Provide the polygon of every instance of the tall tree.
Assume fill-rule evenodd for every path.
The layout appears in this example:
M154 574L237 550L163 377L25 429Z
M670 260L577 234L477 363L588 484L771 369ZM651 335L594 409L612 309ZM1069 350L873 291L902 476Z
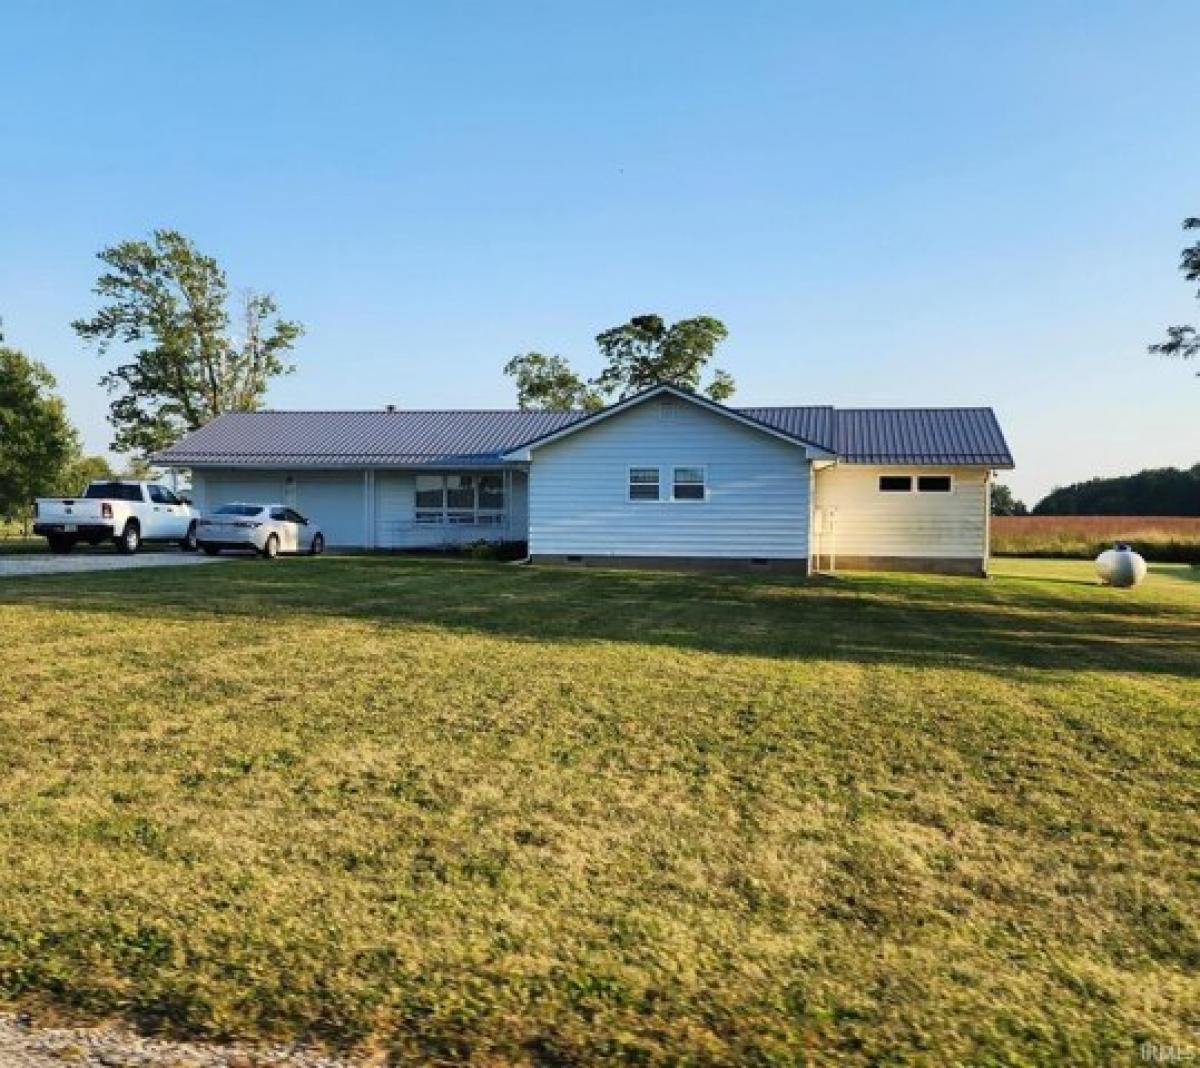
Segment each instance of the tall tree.
M1200 335L1195 327L1188 325L1176 325L1167 328L1167 339L1162 342L1150 345L1149 352L1155 355L1187 359L1200 358ZM1200 239L1182 250L1180 262L1180 270L1187 282L1200 283ZM1183 227L1185 231L1200 230L1200 217L1191 217L1184 220ZM1196 295L1200 300L1200 287Z
M991 516L1024 516L1028 514L1028 509L1024 502L1015 498L1010 488L1003 484L997 483L992 486L991 497Z
M12 517L24 516L33 497L51 494L65 468L78 453L78 437L67 418L62 400L53 391L57 383L46 367L16 349L0 345L0 514Z
M113 343L135 347L128 362L120 363L100 379L112 396L109 420L114 428L114 450L147 454L165 446L224 412L254 410L260 406L271 378L294 370L285 359L302 332L301 324L279 318L273 297L250 291L240 300L237 337L232 334L227 276L215 259L200 252L188 238L175 230L155 230L150 240L127 240L97 254L106 268L93 289L104 303L94 317L73 323L78 335L104 355Z
M605 404L665 381L699 393L703 375L720 342L727 337L726 327L718 319L704 316L679 321L669 326L658 315L641 315L598 335L596 341L606 365L597 377L588 381L574 371L564 358L530 351L507 362L503 372L516 380L519 406L525 408L597 410ZM703 390L712 400L725 401L735 392L734 379L725 370L715 369Z
M529 352L512 358L504 367L504 373L515 379L520 409L569 410L596 410L604 405L600 394L572 370L566 360L557 355L547 355L536 352Z
M49 490L49 495L70 496L78 494L91 482L114 479L116 475L106 457L93 455L75 455L64 468L53 489Z
M594 383L602 393L620 398L661 382L672 383L695 392L701 392L701 378L718 345L728 334L725 325L713 317L703 316L679 321L669 326L657 314L634 316L626 323L603 332L595 338L607 365ZM726 371L716 369L704 391L712 400L723 401L732 396L735 390L734 380Z

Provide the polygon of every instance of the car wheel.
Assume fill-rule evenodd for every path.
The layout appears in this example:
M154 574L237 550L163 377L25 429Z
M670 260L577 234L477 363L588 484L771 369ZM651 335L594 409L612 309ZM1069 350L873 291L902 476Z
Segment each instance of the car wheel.
M184 552L195 552L198 546L197 535L197 527L194 521L189 526L185 537L180 543L180 547Z
M117 542L117 548L122 554L129 555L137 553L141 545L140 528L136 521L130 519L126 524L124 529Z
M65 554L70 552L74 546L74 540L70 538L61 536L55 536L47 538L50 551L56 554Z
M217 545L203 544L198 545L206 555L215 557L220 553L220 549Z
M265 542L262 554L265 558L273 560L278 556L279 550L279 541L278 536L274 534L270 534Z
M324 537L320 532L314 535L310 548L310 555L319 555L324 552L325 544Z

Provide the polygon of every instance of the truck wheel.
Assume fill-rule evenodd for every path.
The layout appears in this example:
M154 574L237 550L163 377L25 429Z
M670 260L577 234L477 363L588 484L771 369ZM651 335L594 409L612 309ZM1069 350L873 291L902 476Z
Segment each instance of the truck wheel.
M206 555L216 557L220 552L219 546L210 544L203 544L200 546Z
M185 537L179 544L183 552L194 552L198 547L196 522L192 522L189 526Z
M122 533L117 541L117 547L119 552L126 555L136 554L141 545L140 528L136 520L128 520Z
M57 554L66 554L70 552L75 544L74 539L60 535L47 537L50 552Z
M324 551L325 543L323 535L317 532L312 541L310 551L311 555L319 555Z
M272 560L278 556L279 550L279 540L276 534L269 534L261 554L267 559Z

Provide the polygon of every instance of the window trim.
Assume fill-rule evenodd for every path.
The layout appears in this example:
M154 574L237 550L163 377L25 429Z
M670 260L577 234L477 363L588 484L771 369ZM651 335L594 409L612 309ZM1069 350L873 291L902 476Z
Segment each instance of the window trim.
M947 496L952 495L956 492L957 482L954 472L940 471L898 471L882 473L877 476L876 493L883 495L924 495ZM947 491L920 489L920 479L929 477L947 478L950 482L950 487ZM886 490L881 487L883 478L909 478L909 486L908 490Z
M954 474L949 472L928 472L924 474L918 474L916 479L914 491L918 493L935 495L940 496L948 496L953 495L956 491L956 480ZM926 477L932 477L945 478L949 480L949 487L946 491L922 489L920 487L920 479Z
M662 492L662 469L660 465L652 464L633 464L627 465L626 472L625 497L626 503L640 505L664 503ZM656 474L655 490L657 495L653 498L638 498L633 496L632 491L634 484L631 474L635 471L648 471L653 470ZM651 483L638 483L638 485L648 485Z
M709 486L707 472L707 465L699 464L674 464L670 467L672 475L669 502L690 505L707 504L709 500ZM677 483L676 472L680 470L694 470L700 472L701 478L700 483L683 483L687 485L699 485L704 493L698 498L677 497L676 492Z
M657 464L647 463L626 465L625 503L640 505L652 504L669 505L676 504L685 505L697 505L709 503L711 499L711 486L708 476L708 466L704 464L681 462L674 462L667 464ZM691 484L703 486L704 494L701 498L675 497L675 471L681 469L687 469L700 471L703 482ZM634 498L630 492L633 485L631 474L635 471L655 471L657 475L657 496L653 498ZM665 472L669 472L671 476L669 482L663 478ZM644 486L650 483L639 483Z
M877 475L876 489L877 493L885 495L911 494L916 492L916 481L915 476L907 472L890 472ZM908 489L884 489L882 481L886 478L908 478Z

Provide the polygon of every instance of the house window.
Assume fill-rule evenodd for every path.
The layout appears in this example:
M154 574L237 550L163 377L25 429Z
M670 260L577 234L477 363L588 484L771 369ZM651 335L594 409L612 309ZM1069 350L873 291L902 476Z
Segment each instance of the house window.
M498 525L504 522L504 487L503 476L499 474L462 474L432 475L418 474L415 479L415 516L417 524L462 525Z
M920 475L917 481L918 492L925 493L952 493L952 477L948 475Z
M676 501L703 501L706 497L705 470L701 467L676 467L673 472L672 499Z
M884 475L879 477L879 491L886 493L908 493L912 491L912 475Z
M631 467L628 472L628 500L633 501L658 501L660 497L660 482L659 469L655 467Z

